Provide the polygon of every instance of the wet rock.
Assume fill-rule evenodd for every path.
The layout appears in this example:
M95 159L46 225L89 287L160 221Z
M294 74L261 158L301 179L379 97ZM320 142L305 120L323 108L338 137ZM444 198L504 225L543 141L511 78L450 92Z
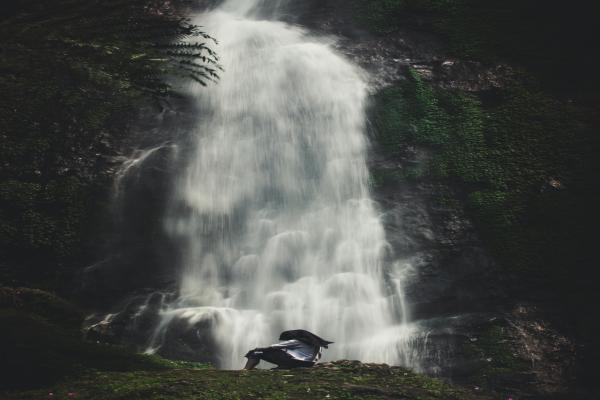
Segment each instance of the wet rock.
M115 154L104 157L105 174L110 175L113 185L110 195L110 206L106 214L108 238L98 237L100 253L111 255L85 268L79 277L77 293L86 304L99 308L113 307L140 290L148 288L163 289L172 287L177 272L173 267L178 264L178 248L165 230L163 222L167 211L176 172L181 168L179 156L187 151L174 144L188 130L195 119L189 99L176 99L170 107L148 107L142 110L139 124L133 128L133 133Z
M191 325L187 319L174 319L169 325L163 333L161 339L162 345L158 351L158 354L164 357L178 360L202 362L218 366L222 364L216 355L217 344L211 333L210 324L209 320L200 321Z
M170 295L163 292L152 292L147 294L141 293L133 295L113 308L108 314L99 313L89 316L84 323L84 333L86 340L103 343L128 345L141 351L146 351L150 344L149 340L160 323L160 313Z

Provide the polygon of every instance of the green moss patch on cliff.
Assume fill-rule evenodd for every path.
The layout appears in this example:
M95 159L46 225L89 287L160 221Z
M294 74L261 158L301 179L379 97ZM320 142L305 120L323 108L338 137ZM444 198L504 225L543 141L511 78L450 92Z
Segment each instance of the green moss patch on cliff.
M593 153L599 148L590 111L550 97L531 84L515 82L513 86L502 89L493 94L495 101L488 101L489 94L482 96L458 91L439 89L422 80L412 69L408 79L382 91L375 99L372 118L378 141L386 151L400 155L408 145L423 146L431 150L433 157L424 167L428 176L463 188L467 207L496 255L512 271L526 271L541 275L550 275L559 281L571 273L571 258L573 254L583 254L588 223L582 209L596 199L593 189L594 171L599 169Z
M441 194L438 202L466 208L488 248L499 262L503 276L512 278L511 294L516 301L533 300L555 315L559 328L576 338L587 350L579 352L581 376L589 376L598 357L597 322L591 317L598 297L593 281L597 260L594 240L600 219L599 154L600 148L598 111L600 82L597 73L597 57L590 53L598 29L595 21L597 4L581 1L568 4L557 2L479 0L369 0L355 3L355 18L362 27L376 34L395 37L405 30L436 34L446 46L444 57L475 61L474 65L491 65L509 62L515 74L498 88L479 93L445 90L425 81L413 70L406 80L376 95L374 110L374 125L384 149L401 156L408 146L426 147L430 159L407 165L397 171L374 171L374 184L383 186L392 179L433 180L462 194L458 202ZM440 59L432 61L434 79L451 84L452 77L443 78L435 68Z
M471 93L440 88L424 80L415 70L409 70L407 78L382 91L373 98L371 117L376 142L388 156L399 161L401 168L372 172L375 187L384 187L388 182L433 183L439 190L432 207L457 207L466 212L479 232L484 244L498 262L500 273L513 285L503 288L517 303L524 300L552 305L552 312L560 322L560 328L590 348L582 356L594 360L595 321L590 318L597 297L594 281L589 279L595 269L595 233L599 219L597 207L600 202L597 180L600 172L598 122L594 108L558 99L542 90L534 80L525 75L503 88L480 93ZM514 354L505 327L495 326L484 332L478 342L468 343L464 351L475 359L485 360L478 376L472 377L472 382L483 387L512 387L515 381L528 382L532 366ZM415 150L428 156L415 160Z
M281 371L258 370L250 371L232 371L177 369L164 371L130 372L126 373L98 372L42 390L18 393L7 393L5 399L47 398L49 392L53 393L55 398L67 398L68 394L79 399L109 400L124 399L161 399L165 400L204 399L224 400L255 399L338 399L342 400L361 399L451 400L488 399L486 395L454 386L399 368L348 361L341 361L308 369Z
M517 393L519 389L524 391L526 384L532 380L518 381L522 376L529 374L532 367L532 361L524 359L519 353L512 328L504 324L496 323L485 328L476 339L467 340L463 347L465 354L474 360L479 360L479 367L475 375L470 378L473 383L489 390L498 390L498 388L506 388L502 391ZM518 385L513 384L517 379ZM512 386L512 390L505 389Z
M139 355L126 348L83 341L83 334L80 329L83 319L83 312L74 305L51 293L36 289L0 287L0 355L3 371L0 390L20 388L34 388L53 384L64 379L76 379L80 376L98 371L160 371L176 368L206 368L200 364L170 361L154 356Z

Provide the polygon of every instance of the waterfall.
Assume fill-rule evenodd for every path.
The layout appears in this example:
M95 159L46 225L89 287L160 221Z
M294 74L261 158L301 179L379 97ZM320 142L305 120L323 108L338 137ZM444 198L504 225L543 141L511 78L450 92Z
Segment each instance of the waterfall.
M218 49L224 69L220 82L207 88L190 86L199 117L186 155L186 167L181 170L165 224L169 233L184 249L177 299L169 302L160 313L161 321L151 339L148 352L159 351L172 324L183 322L209 341L220 368L240 368L246 351L275 342L281 330L306 329L336 343L323 355L326 360L346 358L406 365L411 364L411 330L402 295L403 264L392 260L376 205L371 198L366 158L369 145L365 132L365 108L368 89L365 72L335 52L333 39L313 37L304 29L275 20L281 1L230 0L210 12L198 16L195 22L220 40Z

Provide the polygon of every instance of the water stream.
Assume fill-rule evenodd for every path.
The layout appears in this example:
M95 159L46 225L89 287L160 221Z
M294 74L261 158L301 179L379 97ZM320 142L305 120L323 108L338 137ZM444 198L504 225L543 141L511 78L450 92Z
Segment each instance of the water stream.
M230 0L213 10L197 16L195 22L220 40L217 49L225 70L219 83L206 88L190 86L199 116L185 168L181 170L165 224L170 235L182 246L184 254L177 299L168 303L161 311L160 322L149 343L148 352L159 351L172 324L183 322L209 337L220 368L239 368L248 349L273 343L283 329L306 329L336 343L323 355L325 360L348 358L372 362L412 365L412 329L402 295L402 275L406 266L393 260L377 208L371 197L366 159L369 146L365 131L365 105L368 90L366 74L333 49L333 39L313 36L303 29L276 20L282 1Z

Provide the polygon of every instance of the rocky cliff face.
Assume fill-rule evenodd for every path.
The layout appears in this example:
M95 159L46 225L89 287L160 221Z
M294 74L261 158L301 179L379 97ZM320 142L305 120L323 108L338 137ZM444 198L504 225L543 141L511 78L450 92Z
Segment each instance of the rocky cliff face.
M394 254L409 264L405 290L413 320L426 334L418 340L418 367L424 372L515 398L568 398L574 394L575 346L573 340L557 329L557 317L550 306L534 302L519 294L518 275L503 268L487 246L468 209L468 200L460 184L424 173L436 156L436 147L401 141L392 147L379 129L377 119L382 105L377 96L385 90L416 78L432 87L476 95L484 101L497 102L496 91L514 83L518 68L505 62L484 63L450 55L444 42L427 30L399 29L387 34L373 34L357 22L352 3L331 0L299 2L289 7L289 21L307 26L319 34L332 34L339 37L338 50L370 72L373 97L370 165L374 191L386 228L386 233ZM173 142L184 136L192 118L183 102L172 111L166 111L159 121L149 118L143 133L153 125L154 133L141 139L139 148L153 149L130 157L117 173L120 187L119 200L123 220L113 256L85 271L86 291L97 290L98 304L112 304L123 312L109 325L92 318L90 334L135 344L157 324L152 315L163 299L161 291L170 287L174 278L173 266L179 255L162 231L160 221L169 200L166 196L176 166L171 156ZM207 343L185 327L175 331L166 355L190 360L197 359ZM131 293L140 294L118 305L110 301ZM143 302L147 305L145 315L132 316ZM143 280L123 279L123 270L132 276L143 276ZM137 325L132 329L130 320L137 317Z
M515 289L518 276L500 267L480 237L465 209L466 201L461 187L425 174L414 175L414 171L424 171L436 150L430 147L403 143L392 150L377 127L377 108L387 106L374 100L371 165L376 199L382 211L388 239L395 253L411 264L406 291L412 318L428 332L421 349L420 367L428 373L487 388L519 398L560 397L572 394L575 369L575 345L550 322L557 315L552 309L527 302ZM481 62L452 56L447 46L439 37L424 29L400 28L383 35L372 34L357 22L356 3L329 1L325 2L306 2L291 11L292 19L321 33L336 35L342 38L338 49L370 72L374 99L380 91L408 79L415 71L423 81L438 88L472 93L484 98L514 82L518 67L502 62ZM408 14L412 27L421 16Z

